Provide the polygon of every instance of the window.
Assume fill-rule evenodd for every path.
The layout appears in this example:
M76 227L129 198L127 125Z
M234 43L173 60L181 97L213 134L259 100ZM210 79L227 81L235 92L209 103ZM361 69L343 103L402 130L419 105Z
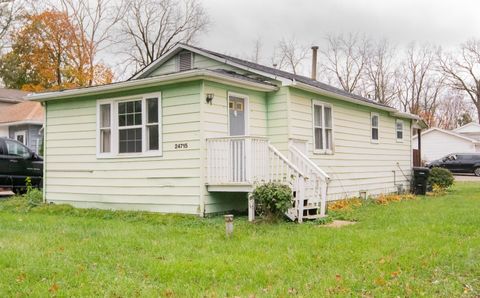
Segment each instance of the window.
M314 151L318 153L320 152L331 153L333 145L333 135L332 114L332 110L331 106L320 102L314 102L313 107L313 116L314 138Z
M192 69L193 60L192 53L190 52L182 52L178 54L178 70L180 71L184 71Z
M403 141L403 134L404 122L401 120L396 120L396 137L397 141Z
M148 95L142 98L119 100L103 101L99 103L98 108L98 156L135 155L157 155L161 154L161 129L160 125L161 121L161 111L160 96L158 95Z
M111 151L111 104L101 104L100 107L100 152L103 153L107 153Z
M27 147L26 147L19 143L12 140L10 140L6 139L5 142L7 151L7 155L18 156L24 158L29 158L31 154Z
M372 113L371 116L371 138L372 142L377 143L378 143L379 137L379 115L375 113Z

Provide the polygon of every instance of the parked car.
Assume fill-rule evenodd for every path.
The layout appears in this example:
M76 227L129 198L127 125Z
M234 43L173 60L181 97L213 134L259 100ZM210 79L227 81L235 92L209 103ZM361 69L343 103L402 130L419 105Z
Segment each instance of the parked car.
M32 186L42 188L43 168L43 160L40 156L33 152L27 147L18 141L11 139L2 137L0 140L0 188L10 188L16 192L24 190L26 187L26 178L31 177Z
M480 176L480 153L457 153L453 154L450 154L440 159L431 162L426 165L430 168L435 167L442 167L447 169L455 173L473 173L477 176Z

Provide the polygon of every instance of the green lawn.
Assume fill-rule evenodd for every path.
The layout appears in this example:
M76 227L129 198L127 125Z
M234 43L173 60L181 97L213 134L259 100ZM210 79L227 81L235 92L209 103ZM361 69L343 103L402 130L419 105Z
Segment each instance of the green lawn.
M62 206L43 206L27 210L17 201L0 202L0 297L17 296L105 296L109 297L154 296L181 297L262 297L383 296L474 297L480 295L480 183L458 183L447 196L422 198L412 201L398 202L383 206L371 204L361 208L349 215L359 220L356 225L335 229L322 227L312 223L299 225L287 222L279 224L249 224L244 217L236 218L234 238L228 239L224 236L224 226L222 217L206 219L166 215L79 210Z

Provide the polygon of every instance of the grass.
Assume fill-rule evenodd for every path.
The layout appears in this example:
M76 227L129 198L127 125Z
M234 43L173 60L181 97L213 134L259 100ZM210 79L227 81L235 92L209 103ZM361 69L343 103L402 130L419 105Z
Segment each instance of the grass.
M313 223L300 225L288 222L277 224L249 224L244 217L236 218L234 236L228 240L224 234L224 223L221 217L205 219L185 216L73 209L67 206L44 206L29 208L24 200L14 199L0 203L0 297L47 296L164 297L290 297L360 296L373 297L416 296L439 297L478 297L480 291L480 183L457 183L447 195L392 203L385 205L367 204L348 213L348 217L360 221L356 225L335 229L321 227Z

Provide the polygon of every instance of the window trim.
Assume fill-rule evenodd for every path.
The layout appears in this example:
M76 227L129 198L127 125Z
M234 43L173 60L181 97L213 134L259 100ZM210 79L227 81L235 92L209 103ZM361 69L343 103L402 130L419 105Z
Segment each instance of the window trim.
M97 158L123 158L142 157L163 156L163 126L162 101L161 92L142 94L131 96L97 100L96 113L96 152ZM118 103L123 102L135 101L136 100L141 100L142 104L142 122L141 126L142 130L142 152L135 153L131 152L127 153L119 153L119 147L118 143L119 137L118 112ZM158 98L158 118L159 150L147 150L147 120L146 99L150 98ZM101 117L100 106L104 104L110 104L111 134L111 148L110 152L104 153L100 152L101 145L100 128L100 115Z
M405 131L404 127L404 121L400 119L396 119L395 124L395 137L397 142L403 142L404 140L404 135ZM401 130L398 130L397 125L399 123L403 124L402 125L402 131L401 129L402 134L402 138L398 138L398 132Z
M371 112L370 119L370 135L371 143L378 144L380 141L380 117L379 113L373 112ZM373 117L376 116L377 116L377 127L374 127L372 123ZM373 129L376 128L377 130L377 139L373 139Z
M314 154L332 155L334 154L335 142L334 115L334 108L332 104L323 101L317 100L312 100L312 105L311 109L312 115L312 145ZM331 149L317 149L315 146L315 106L322 106L322 118L323 122L322 125L322 143L326 145L326 137L325 130L326 132L325 123L325 119L324 108L328 106L331 110L331 120L332 140Z

